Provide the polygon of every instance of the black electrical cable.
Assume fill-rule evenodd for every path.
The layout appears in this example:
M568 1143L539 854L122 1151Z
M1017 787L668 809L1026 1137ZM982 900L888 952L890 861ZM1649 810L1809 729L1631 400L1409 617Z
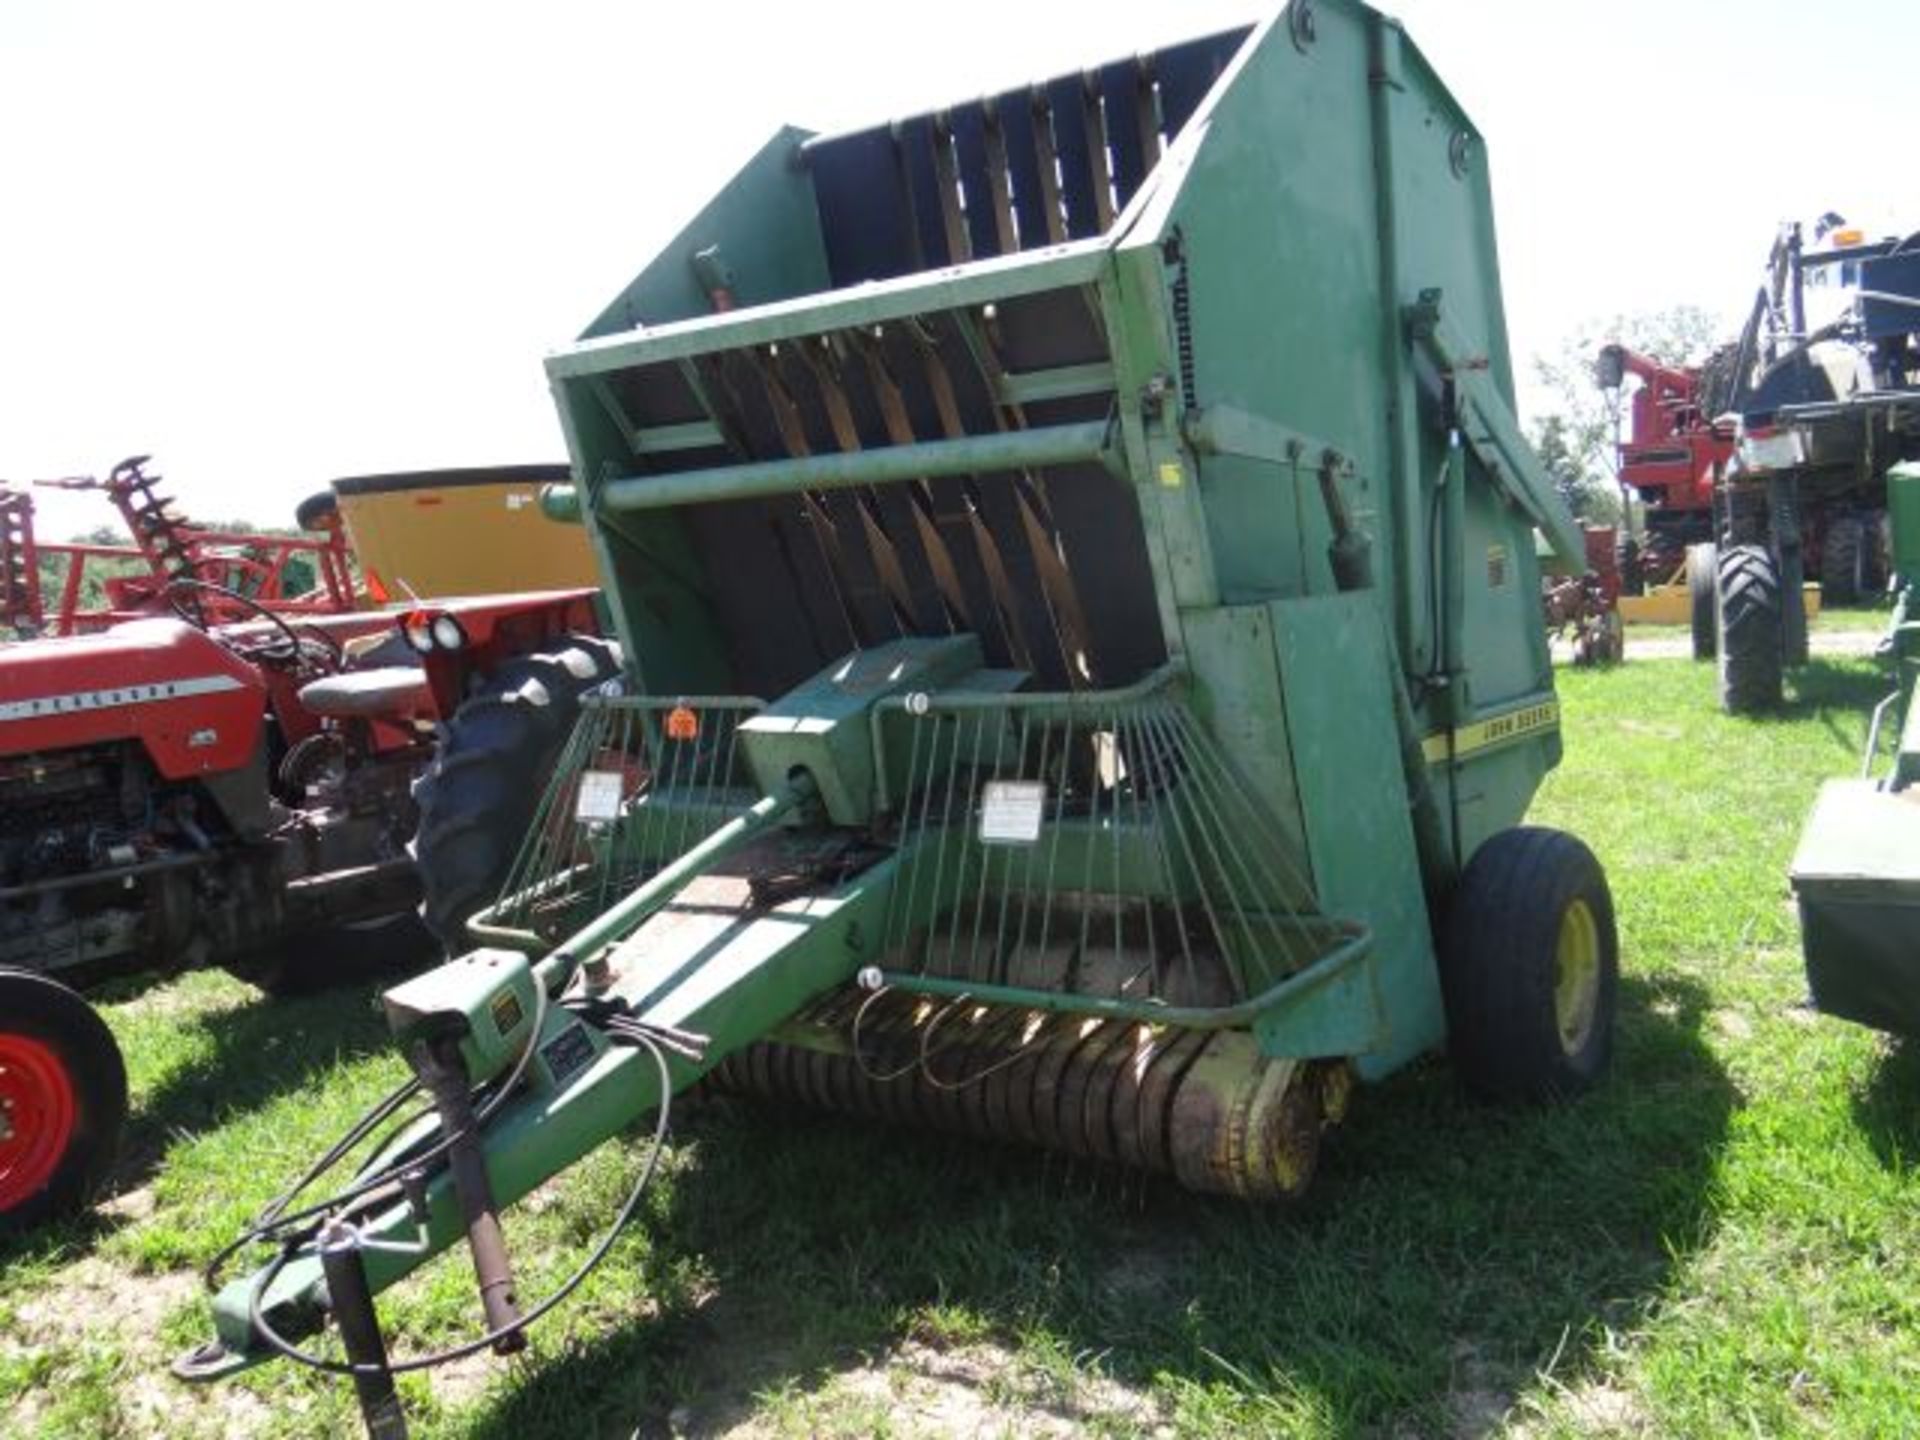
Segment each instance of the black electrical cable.
M1442 561L1440 528L1443 487L1452 477L1448 477L1435 487L1429 501L1427 521L1428 535L1428 630L1432 651L1427 672L1421 678L1425 687L1430 689L1435 680L1444 681L1448 657L1442 655L1443 644L1442 601ZM1443 461L1442 474L1448 466Z
M402 1084L371 1108L291 1186L275 1197L254 1219L247 1230L219 1251L202 1269L202 1277L208 1289L217 1289L219 1270L244 1246L286 1225L299 1222L287 1217L287 1209L301 1192L328 1171L421 1088L421 1082L415 1077Z
M280 1239L285 1230L323 1216L383 1187L400 1182L405 1175L439 1161L459 1139L459 1135L445 1135L423 1153L403 1155L378 1172L363 1174L337 1194L293 1212L285 1209L302 1191L339 1162L370 1130L421 1087L417 1076L375 1105L288 1190L276 1197L248 1229L220 1252L202 1272L208 1288L216 1288L218 1270L236 1251L253 1242ZM544 985L535 984L535 1009L528 1041L505 1080L475 1111L475 1129L480 1131L518 1085L537 1047L551 1001Z
M660 1082L660 1103L647 1161L606 1235L566 1282L512 1325L488 1331L475 1339L437 1352L388 1362L384 1367L335 1361L305 1351L273 1330L266 1320L261 1306L267 1290L296 1255L294 1248L288 1246L264 1269L248 1294L249 1326L283 1357L321 1372L351 1377L406 1373L430 1369L474 1355L535 1324L570 1297L601 1264L632 1219L656 1171L668 1135L672 1095L670 1067L661 1046L648 1036L636 1033L629 1038L647 1050L657 1065Z

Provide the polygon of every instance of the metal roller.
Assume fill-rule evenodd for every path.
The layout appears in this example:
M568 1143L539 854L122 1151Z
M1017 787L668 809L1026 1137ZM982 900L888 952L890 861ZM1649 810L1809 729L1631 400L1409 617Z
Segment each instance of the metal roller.
M949 1015L920 1059L927 1031L947 1007L901 993L867 997L852 988L837 991L783 1031L783 1040L759 1042L728 1058L713 1074L718 1089L945 1132L1013 1141L1088 1159L1168 1174L1188 1189L1258 1200L1300 1194L1313 1174L1321 1131L1342 1114L1350 1081L1344 1064L1265 1059L1249 1032L1229 1030L1205 1034L1110 1020L1084 1020L982 1006L978 1017ZM850 1017L863 1007L859 1057L852 1054Z

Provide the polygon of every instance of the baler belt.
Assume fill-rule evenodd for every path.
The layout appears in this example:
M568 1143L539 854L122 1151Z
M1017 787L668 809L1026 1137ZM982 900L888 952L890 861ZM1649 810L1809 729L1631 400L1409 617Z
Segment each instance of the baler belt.
M928 516L921 492L908 492L898 487L880 487L878 493L884 507L889 500L901 499L912 522L912 534L917 537L934 582L951 615L964 617L968 614L967 599L952 556L948 554L938 532ZM860 340L855 341L889 442L897 445L914 443L915 437L898 388L877 349ZM904 539L908 532L903 526L899 532Z
M952 264L965 263L973 258L972 247L960 213L952 149L951 130L936 119L933 135L934 142L933 155L937 195L943 227L944 236Z
M935 143L931 118L924 115L902 122L890 140L900 184L900 200L909 213L904 220L915 270L953 263L938 202L932 198L938 187L933 155Z
M1069 238L1077 240L1094 237L1103 229L1095 196L1096 184L1087 126L1086 93L1083 77L1078 74L1049 81L1044 88L1051 114L1054 148L1057 154ZM1106 179L1102 162L1100 180Z
M1093 652L1089 644L1090 630L1073 577L1061 556L1055 538L1058 532L1040 478L1025 472L1010 478L1019 524L1052 616L1052 626L1064 655L1065 666L1061 682L1072 685L1101 683L1092 668ZM988 421L995 429L1024 428L1027 421L1022 407L998 403L1005 371L992 336L975 330L964 311L952 315L955 336L972 362L986 393L986 399L970 409L969 414L977 422ZM938 356L929 354L929 365L939 365Z
M932 635L950 629L917 538L918 534L900 496L884 485L870 492L883 517L896 525L902 540L898 545L861 499L835 491L828 500L849 499L872 553L874 565L899 614L907 618L913 632ZM843 453L853 453L864 448L833 356L809 346L800 351L819 394L836 442ZM907 574L909 562L914 566L911 580Z
M925 498L925 505L914 504L915 520L936 578L954 614L979 638L991 659L1009 659L1015 644L999 609L980 548L980 535L962 482L938 477L915 487ZM917 440L900 386L878 344L865 335L856 338L890 442L901 446Z
M993 483L1010 477L986 476L973 489L970 513L978 533L976 540L1000 609L1010 622L1010 639L1016 636L1015 663L1036 673L1047 688L1063 688L1069 680L1057 630L1033 565L1030 549L1021 543L1021 524L1007 483ZM929 336L916 330L915 341L943 435L952 440L968 435L951 377Z
M1029 108L1046 228L1046 244L1059 244L1068 239L1059 180L1060 160L1055 144L1052 127L1043 91L1036 89L1031 95Z
M869 543L858 498L843 490L819 495L801 491L798 499L827 557L860 644L871 647L897 637L901 631L893 605L880 588L879 567ZM754 353L752 364L760 379L788 458L803 458L814 453L799 406L782 376L775 358Z
M1012 254L1020 248L1011 202L1012 184L1010 179L1006 137L998 117L998 109L989 107L985 112L982 139L984 148L983 161L986 177L986 190L992 201L992 216L1000 254Z
M773 530L782 569L793 578L793 588L813 642L809 664L817 664L856 647L856 630L832 566L823 550L823 526L808 523L801 499L783 495L759 503ZM779 446L777 420L765 413L772 403L762 395L762 414L757 416L730 370L740 362L737 352L727 352L702 365L708 403L716 409L722 429L740 437L751 453L769 453Z
M1088 138L1089 173L1098 229L1103 234L1111 225L1115 216L1113 176L1109 167L1109 140L1105 111L1093 86L1083 79L1081 91L1083 127Z
M1111 228L1117 214L1142 190L1168 141L1182 130L1249 33L1244 27L1139 56L804 146L802 152L812 173L831 285L841 287L1094 236Z

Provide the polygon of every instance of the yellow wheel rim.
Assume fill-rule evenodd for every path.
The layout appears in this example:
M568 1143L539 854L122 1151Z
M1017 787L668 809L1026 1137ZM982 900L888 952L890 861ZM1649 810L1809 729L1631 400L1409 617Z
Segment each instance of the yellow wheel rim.
M1600 980L1600 939L1598 925L1587 900L1575 898L1563 912L1556 944L1554 994L1557 1027L1564 1054L1575 1055L1585 1045L1592 1031L1599 1004Z

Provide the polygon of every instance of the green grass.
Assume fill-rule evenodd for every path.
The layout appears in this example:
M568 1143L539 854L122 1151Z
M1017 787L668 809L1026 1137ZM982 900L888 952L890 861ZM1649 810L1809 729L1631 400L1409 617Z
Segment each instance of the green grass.
M1820 779L1853 768L1879 682L1866 661L1816 663L1802 671L1785 718L1741 723L1713 710L1711 668L1670 660L1562 675L1569 758L1540 796L1534 819L1579 831L1607 863L1620 914L1625 968L1616 1070L1605 1088L1568 1109L1514 1113L1468 1102L1438 1061L1360 1095L1306 1202L1258 1210L1042 1155L719 1101L686 1107L670 1163L643 1216L580 1298L537 1334L531 1357L405 1384L419 1435L500 1438L717 1432L742 1423L763 1434L1094 1433L1369 1435L1893 1435L1920 1432L1920 1056L1805 1010L1785 863ZM351 1430L351 1403L339 1386L275 1367L212 1391L177 1388L157 1367L202 1335L199 1302L183 1277L399 1072L365 992L271 1005L220 975L199 975L112 996L107 1011L129 1054L137 1096L129 1202L0 1256L0 1431L52 1435L303 1435ZM509 1221L527 1297L541 1293L583 1254L643 1154L639 1140L605 1149ZM478 1318L457 1256L382 1302L402 1348L451 1340Z

